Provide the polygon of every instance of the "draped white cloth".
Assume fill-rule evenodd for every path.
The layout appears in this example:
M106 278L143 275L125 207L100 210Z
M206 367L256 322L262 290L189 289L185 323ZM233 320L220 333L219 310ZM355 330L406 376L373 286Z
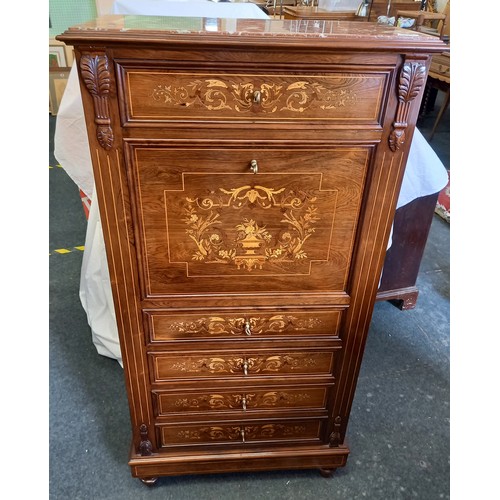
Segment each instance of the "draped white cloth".
M80 298L92 332L92 340L99 354L115 359L122 363L105 249L96 195L82 102L76 67L72 66L65 92L60 105L56 121L54 154L59 163L78 186L92 201L86 235L80 283ZM397 206L398 208L417 198L438 192L446 186L448 179L445 167L419 131L416 128ZM179 4L190 5L191 16L200 16L199 3L210 4L211 13L210 17L216 17L215 12L222 12L217 8L225 6L234 9L230 17L260 16L253 8L251 13L246 7L253 7L266 16L256 5L241 3L219 3L196 1L196 6L191 2L152 0L138 2L134 0L118 0L115 4L115 12L122 14L135 13L160 15L168 9L168 15L172 15L172 5L176 5L177 12L186 12L179 8ZM139 12L131 12L140 6Z

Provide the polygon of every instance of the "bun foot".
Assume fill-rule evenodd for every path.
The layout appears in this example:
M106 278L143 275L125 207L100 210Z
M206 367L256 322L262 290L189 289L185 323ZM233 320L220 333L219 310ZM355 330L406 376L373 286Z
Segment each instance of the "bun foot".
M141 482L150 487L154 485L157 482L158 478L159 477L153 477L149 478L140 478Z
M333 474L337 468L329 469L320 468L319 471L322 477L328 478L332 477Z

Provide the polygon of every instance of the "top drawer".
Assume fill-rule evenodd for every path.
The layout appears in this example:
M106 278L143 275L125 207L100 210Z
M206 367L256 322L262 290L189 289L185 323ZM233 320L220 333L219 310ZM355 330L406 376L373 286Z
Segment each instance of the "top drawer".
M159 65L147 67L135 67L127 62L127 66L118 64L123 123L133 125L171 122L214 121L304 122L322 122L357 123L372 125L380 123L381 110L388 72L381 70L359 71L344 70L316 73L304 73L276 71L254 72L211 70L206 72L163 67Z

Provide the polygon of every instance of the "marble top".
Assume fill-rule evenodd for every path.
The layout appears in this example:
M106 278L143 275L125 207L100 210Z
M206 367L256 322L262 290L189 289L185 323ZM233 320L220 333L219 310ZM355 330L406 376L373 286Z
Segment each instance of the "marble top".
M201 36L208 42L226 42L238 38L240 42L266 43L271 39L287 44L298 44L302 38L314 38L319 45L324 44L331 45L333 41L340 48L368 48L375 49L400 48L420 50L428 52L445 51L447 46L436 37L410 30L369 22L332 20L276 20L211 18L191 17L177 17L136 15L112 15L101 17L91 21L73 26L56 38L69 43L102 40L112 40L116 42L148 42L161 43L161 41L198 41Z

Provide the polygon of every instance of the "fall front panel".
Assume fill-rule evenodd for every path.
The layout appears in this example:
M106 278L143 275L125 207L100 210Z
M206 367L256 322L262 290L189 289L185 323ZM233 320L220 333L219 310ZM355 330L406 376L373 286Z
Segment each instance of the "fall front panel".
M371 154L371 147L291 148L274 148L269 145L251 148L211 147L141 146L129 144L128 158L136 192L136 230L142 249L142 286L144 298L174 294L321 291L345 291L366 175Z

